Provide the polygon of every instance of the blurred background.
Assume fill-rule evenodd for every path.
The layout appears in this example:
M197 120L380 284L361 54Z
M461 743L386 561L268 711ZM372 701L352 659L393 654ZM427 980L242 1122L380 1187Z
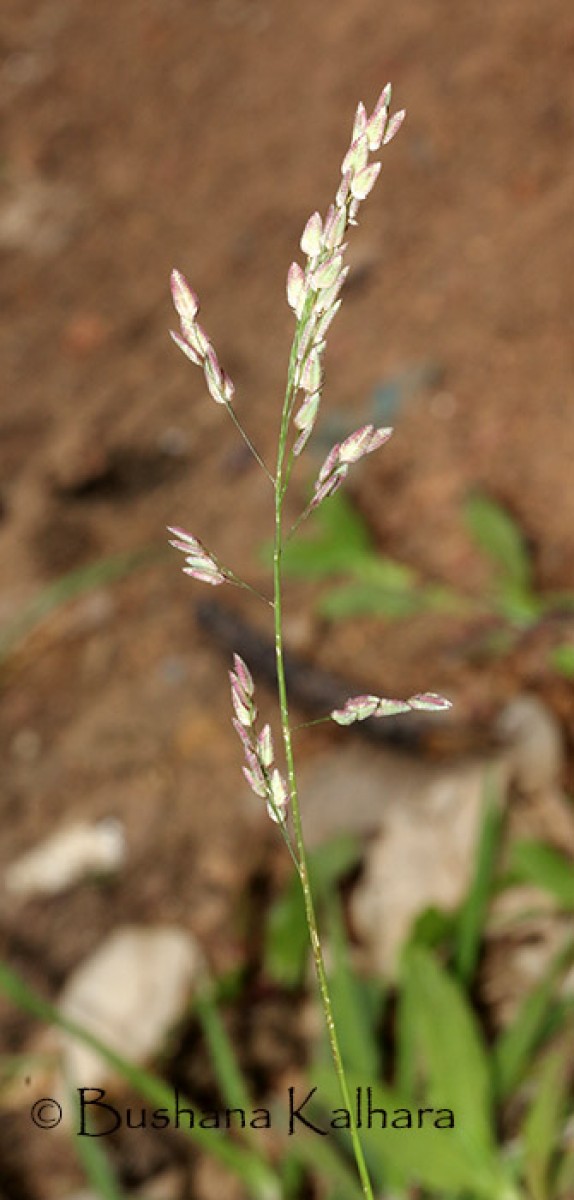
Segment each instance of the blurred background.
M393 108L407 108L407 123L384 154L382 175L351 233L344 306L329 335L322 421L294 479L290 510L297 515L329 445L365 421L396 427L391 443L356 470L343 507L316 529L312 555L292 562L286 587L288 645L309 664L347 679L350 689L405 696L421 690L444 691L458 702L443 745L421 747L448 764L491 746L504 705L525 693L541 701L559 752L551 772L566 789L573 776L574 417L572 412L574 15L565 0L484 3L266 0L98 0L4 0L0 17L0 260L2 395L0 418L1 868L8 873L0 909L3 954L43 994L56 998L80 962L117 926L171 924L193 935L216 976L241 969L257 941L253 915L289 875L282 848L241 779L239 746L229 722L228 647L197 623L196 601L221 597L182 576L177 554L165 549L167 524L185 526L258 588L267 589L264 545L273 534L269 486L196 370L171 344L170 269L182 269L200 296L204 325L237 389L237 411L266 461L273 462L293 321L285 299L286 272L309 214L332 201L359 98L371 109L387 79L393 81ZM11 1200L70 1197L83 1176L65 1142L33 1136L17 1105L0 1132L7 1142L0 1192ZM81 877L51 889L14 881L9 872L31 848L80 819L105 831L120 864L103 883ZM125 1187L138 1188L172 1165L165 1144L132 1162L121 1147L116 1160ZM538 834L564 854L572 853L571 809L559 800L539 820ZM30 1049L31 1020L1 998L0 1040L11 1055ZM343 734L301 737L301 761L310 771L338 751ZM236 592L221 600L265 636L266 610ZM286 1018L280 996L261 983L272 1041L283 1042ZM171 1196L211 1197L221 1185L188 1173ZM275 1068L288 1072L300 1049Z

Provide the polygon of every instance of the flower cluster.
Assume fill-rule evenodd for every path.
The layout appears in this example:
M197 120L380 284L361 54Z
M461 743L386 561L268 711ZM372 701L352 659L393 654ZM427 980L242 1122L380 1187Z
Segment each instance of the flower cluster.
M382 698L372 695L361 695L348 699L341 709L334 710L329 714L333 720L340 725L347 725L372 717L388 716L407 712L413 710L433 712L445 710L452 707L451 701L435 693L424 693L415 695L406 700L402 700Z
M232 381L220 366L215 351L204 330L197 320L199 305L198 297L187 281L184 275L177 270L173 270L171 276L171 288L174 305L180 319L181 334L171 331L171 337L178 346L193 363L203 368L208 389L215 402L228 406L232 402L235 390Z
M304 399L294 419L298 435L292 453L299 455L310 437L317 417L322 383L322 359L327 331L341 304L339 295L349 269L343 266L344 236L349 225L355 225L360 204L372 190L381 168L381 162L369 163L369 155L377 151L394 137L404 118L404 110L389 118L391 88L389 83L383 90L369 118L362 102L357 106L350 145L341 165L341 182L334 201L323 220L318 212L313 213L306 225L299 244L307 259L305 270L294 261L289 268L287 279L287 299L299 322L295 344L296 360L294 390L304 392Z
M310 508L316 508L325 498L334 494L348 474L349 467L365 455L370 454L389 439L393 431L390 427L375 429L369 423L353 433L342 442L334 445L322 466L315 484L315 489Z
M247 782L255 794L266 801L268 814L276 822L285 822L289 793L286 782L274 763L274 748L270 726L266 723L258 734L255 728L257 711L254 701L254 686L252 677L245 663L238 654L234 654L234 671L230 672L232 702L235 713L233 725L243 745L246 761L242 769Z
M170 545L184 553L186 565L182 571L199 581L214 585L218 585L226 582L227 576L216 559L202 544L199 540L179 527L168 527L168 531L173 534L174 538L170 540Z

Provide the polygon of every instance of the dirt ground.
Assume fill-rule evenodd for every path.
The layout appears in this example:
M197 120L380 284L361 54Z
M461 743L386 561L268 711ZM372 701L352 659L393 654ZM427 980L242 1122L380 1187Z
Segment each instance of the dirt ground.
M229 422L167 335L174 321L167 281L173 265L184 271L201 297L203 321L236 387L238 410L266 460L273 457L292 326L284 280L308 214L332 200L358 98L371 107L388 78L408 122L385 154L383 174L350 241L347 297L329 340L324 407L352 424L379 385L429 363L431 380L395 413L396 437L358 472L351 490L382 551L418 569L424 579L482 593L489 575L463 524L462 501L477 486L508 507L526 533L539 588L574 590L573 240L574 16L567 0L394 1L164 0L98 0L3 0L0 16L0 260L2 395L0 414L0 628L7 628L46 585L72 570L122 552L151 549L151 559L118 582L98 585L56 612L14 648L4 664L0 700L0 867L72 816L116 816L125 826L129 857L119 879L14 910L2 900L2 952L47 994L55 995L72 967L119 922L176 921L197 935L217 972L237 965L245 954L250 887L275 857L273 832L243 794L238 746L230 722L226 656L197 626L193 608L202 588L180 574L176 553L163 553L166 524L183 524L259 587L266 583L258 549L272 531L267 482L246 457ZM572 624L541 629L501 659L476 662L460 651L470 630L452 619L417 617L398 625L365 619L329 626L300 617L308 592L299 582L288 587L292 634L311 660L383 695L429 689L456 694L464 723L487 718L515 691L541 694L574 738L572 687L547 665L552 640L573 641ZM5 1194L23 1200L65 1193L42 1189L33 1150L21 1149ZM12 1052L25 1044L29 1024L0 999L1 1039ZM292 503L295 515L318 464L310 451L296 478Z

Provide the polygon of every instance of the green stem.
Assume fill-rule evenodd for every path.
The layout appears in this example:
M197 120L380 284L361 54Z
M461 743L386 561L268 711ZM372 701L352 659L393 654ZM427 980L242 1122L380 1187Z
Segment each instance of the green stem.
M243 580L228 568L221 567L220 569L225 576L226 581L233 585L248 591L260 599L273 608L274 602L267 597L256 588Z
M287 536L286 541L289 541L301 525L308 517L311 513L313 509L312 503L309 503L306 508L292 525Z
M295 772L284 665L282 619L282 577L281 572L283 503L285 494L284 467L289 421L293 405L294 383L298 328L292 349L279 438L275 484L275 531L273 565L276 663L283 739L285 751L299 874L303 893L306 917L315 967L333 1061L344 1105L351 1112L350 1093L340 1050L310 882L307 857L304 843ZM351 1123L350 1135L355 1159L364 1197L368 1200L374 1199L364 1154L356 1127Z
M328 723L332 723L331 714L305 722L302 722L292 727L292 733L321 724Z

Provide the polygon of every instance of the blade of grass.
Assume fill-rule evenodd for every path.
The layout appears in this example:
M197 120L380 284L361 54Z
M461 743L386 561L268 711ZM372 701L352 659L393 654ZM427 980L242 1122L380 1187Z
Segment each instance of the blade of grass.
M361 980L351 970L348 954L348 946L339 899L332 890L326 903L326 925L332 956L332 962L329 973L335 1018L340 1030L341 1049L350 1070L366 1078L381 1071L380 1039L376 1037L375 1024L380 1014L382 991L378 986L374 996L368 980Z
M495 1154L492 1109L492 1084L487 1054L472 1011L464 993L458 984L429 952L421 947L409 947L403 959L403 973L411 993L410 1017L427 1076L430 1103L440 1106L448 1105L456 1114L469 1160L488 1173L494 1170Z
M483 929L492 888L502 817L501 809L495 797L492 776L488 776L486 783L482 825L477 853L475 870L470 889L460 911L455 928L455 966L458 977L465 985L470 982L477 966Z
M410 1190L416 1185L427 1193L427 1189L445 1200L463 1195L474 1200L518 1200L517 1194L497 1160L481 1154L477 1157L470 1149L464 1126L464 1115L455 1114L455 1128L437 1128L428 1116L419 1127L418 1109L395 1090L379 1082L369 1082L371 1098L371 1122L367 1125L367 1079L350 1073L351 1094L361 1096L363 1115L362 1133L367 1159L381 1196L409 1196L416 1194ZM310 1117L325 1128L325 1112L336 1110L339 1101L331 1075L326 1068L317 1068L313 1076L322 1105L309 1105ZM381 1117L376 1110L382 1110L386 1117ZM410 1113L411 1125L406 1124Z
M561 1161L557 1172L555 1200L570 1200L574 1194L574 1144L571 1144L564 1155Z
M563 1053L549 1055L544 1064L538 1089L523 1126L523 1137L525 1161L525 1175L532 1200L551 1200L554 1194L551 1178L552 1159L556 1151L567 1084L567 1078Z
M505 1100L519 1085L536 1049L545 1035L550 1010L553 1003L556 986L562 974L574 959L574 941L569 941L559 952L543 979L524 1000L512 1024L500 1035L494 1048L493 1063L496 1094L499 1100Z
M574 910L574 864L550 846L536 841L522 841L514 844L512 848L509 869L513 877L536 885L551 893L566 910Z
M346 1156L327 1139L310 1132L308 1137L302 1132L289 1147L289 1153L295 1161L308 1168L323 1185L330 1183L338 1189L337 1196L344 1200L359 1200L363 1193L361 1188ZM338 1104L339 1098L338 1093L336 1099Z
M88 1183L102 1200L125 1200L116 1175L108 1156L98 1140L90 1137L76 1137L72 1139L75 1152L85 1173ZM80 1107L73 1088L68 1086L68 1099L70 1105L77 1115L76 1128L78 1127Z
M468 498L465 507L464 514L469 531L480 548L487 553L500 572L500 579L506 584L512 583L517 589L522 588L525 592L529 591L531 580L531 565L525 542L523 531L508 511L497 502L486 495L476 493Z
M216 1005L211 989L200 990L194 1000L194 1009L200 1021L209 1050L222 1096L227 1107L248 1110L252 1109L252 1101L231 1043ZM250 1128L240 1132L251 1135L256 1132Z

